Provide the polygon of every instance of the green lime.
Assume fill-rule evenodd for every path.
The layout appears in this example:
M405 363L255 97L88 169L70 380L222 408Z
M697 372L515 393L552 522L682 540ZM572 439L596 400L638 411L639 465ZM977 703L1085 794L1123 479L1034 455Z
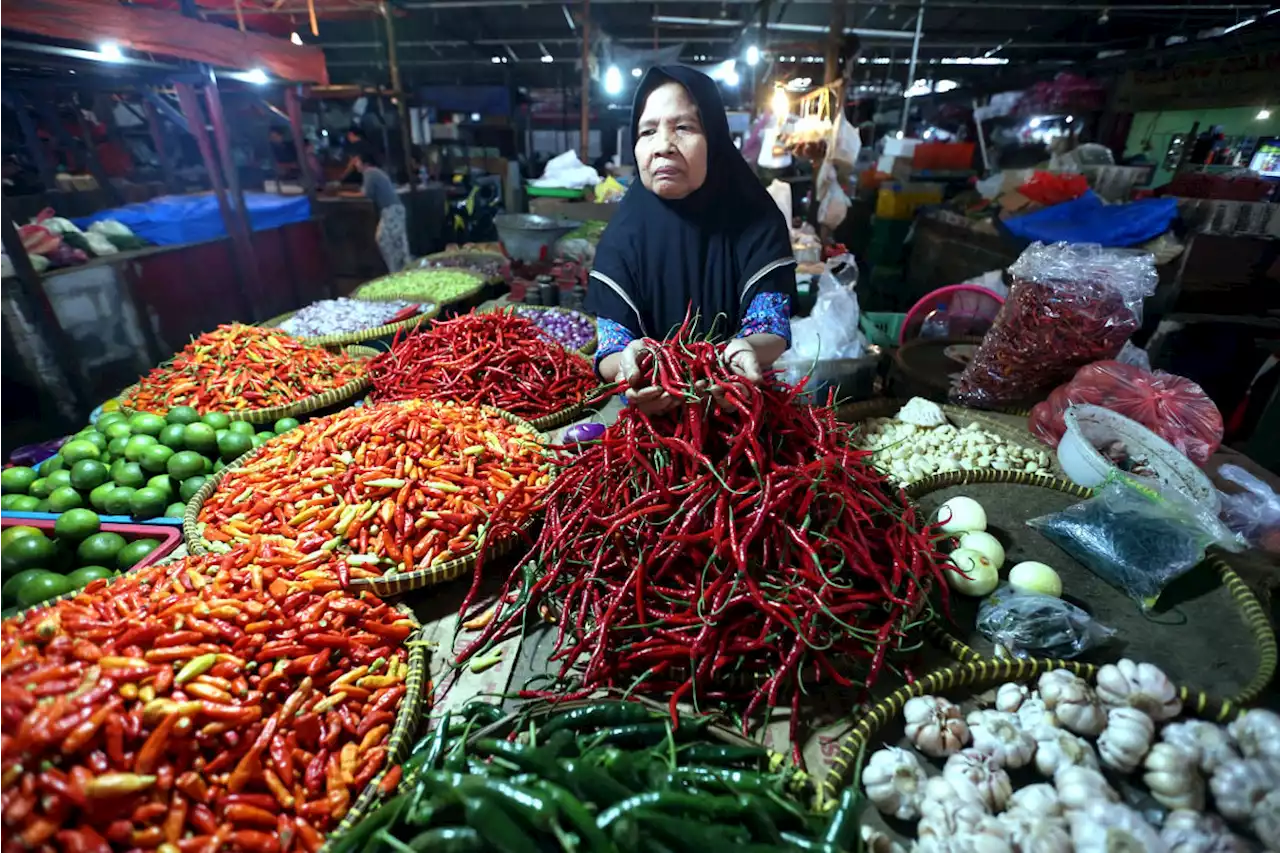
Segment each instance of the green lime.
M31 568L45 567L56 559L57 553L54 543L41 532L40 535L29 534L15 539L0 550L0 567L5 575Z
M185 502L189 502L207 481L207 477L200 475L186 478L181 484L179 491L180 498Z
M32 484L38 477L37 473L31 468L23 466L16 466L4 470L0 475L0 494L26 494Z
M140 539L127 544L117 555L117 565L122 570L128 570L146 557L161 544L155 539Z
M299 426L298 419L286 417L276 421L273 428L276 434L282 434Z
M215 431L215 441L221 441L221 439L231 431L228 429L219 429Z
M166 495L166 501L172 501L176 494L174 483L172 479L166 474L162 474L151 477L148 481L147 487L157 489Z
M101 451L106 451L109 442L107 438L103 435L90 428L76 435L76 439L86 441L98 448Z
M123 458L130 436L123 436L109 441L107 452L112 458Z
M131 510L131 498L136 488L128 486L118 485L106 495L104 502L104 512L110 515L129 515Z
M194 408L187 406L176 406L168 410L166 415L166 419L169 424L184 425L191 424L199 421L200 417L198 413Z
M98 459L102 451L94 444L84 439L73 439L62 446L60 453L64 460L65 465L69 466L82 459Z
M229 427L231 420L229 416L224 413L216 412L211 412L201 416L201 421L215 429L225 429Z
M29 494L39 499L46 499L55 487L46 477L41 477L34 481L29 488Z
M120 421L112 423L105 428L104 434L110 441L119 438L128 438L132 436L132 431L128 423L123 421Z
M84 459L74 464L70 472L70 485L77 489L84 491L90 491L108 482L110 475L108 466L97 460Z
M124 422L128 420L123 413L116 411L102 414L93 426L97 432L105 434L106 429L111 425L118 422Z
M243 434L229 431L218 440L219 454L223 460L229 462L252 449L252 437Z
M150 447L158 446L158 441L154 436L146 435L134 435L129 440L126 446L124 455L127 460L131 462L140 462L141 458L146 449Z
M31 607L56 597L73 591L74 587L66 577L46 570L41 574L32 576L14 590L14 594L17 604L24 608Z
M169 458L166 468L169 475L180 480L186 480L204 473L207 461L204 457L193 451L180 451Z
M57 537L74 542L78 542L100 531L101 522L98 514L88 509L74 508L61 514L55 523L54 531Z
M113 572L102 565L86 565L65 576L75 589L80 589L95 580L111 578Z
M47 483L55 490L67 486L71 486L71 471L65 468L52 472L46 479Z
M243 434L251 437L255 432L254 425L246 421L232 421L228 427L231 432Z
M16 596L17 590L23 587L34 577L48 573L48 569L40 568L34 568L19 572L4 582L3 587L0 587L0 599L6 607L16 604Z
M164 515L167 518L175 518L180 519L184 518L185 512L185 504L178 502L173 502L166 509Z
M89 502L92 507L99 512L106 513L106 500L107 496L113 489L117 488L116 484L108 480L90 491L89 498Z
M130 428L134 434L148 435L153 437L158 436L166 424L165 419L156 414L146 413L137 413L129 421Z
M213 427L205 423L194 423L185 427L183 436L184 446L194 451L213 456L217 448L216 431Z
M0 496L0 510L7 511L19 511L15 509L20 503L20 499L29 497L31 496L15 493L11 493ZM32 500L38 500L33 497Z
M31 511L37 513L46 513L50 512L49 502L47 498L38 501Z
M0 507L16 512L35 512L40 502L39 498L28 495L9 495L0 500ZM11 498L8 506L3 506L3 501Z
M275 433L265 432L260 432L253 435L252 440L252 446L255 448L261 446L271 439L275 437Z
M184 445L183 437L185 432L185 425L178 424L167 424L158 437L161 444L176 451L183 449Z
M135 488L140 487L146 481L146 476L142 468L137 462L121 460L117 460L112 466L110 470L111 479L118 485L127 486Z
M60 470L66 467L64 457L59 453L41 462L37 468L38 475L45 478L55 471Z
M168 496L160 489L149 486L135 490L130 499L130 511L134 519L145 520L160 516L168 502Z
M153 473L166 472L168 460L176 453L172 448L160 444L145 448L139 461L144 470Z
M35 527L24 525L17 525L19 526L6 527L0 535L0 551L7 548L11 542L22 537L31 535L44 536L43 530Z
M48 498L51 512L61 513L83 506L84 500L78 491L70 486L63 486L54 490Z
M216 473L222 470L226 467L224 462L220 459L213 463L212 469L212 473Z
M127 542L120 534L113 532L99 532L88 537L79 543L76 552L77 560L83 564L114 564L118 553L126 546Z

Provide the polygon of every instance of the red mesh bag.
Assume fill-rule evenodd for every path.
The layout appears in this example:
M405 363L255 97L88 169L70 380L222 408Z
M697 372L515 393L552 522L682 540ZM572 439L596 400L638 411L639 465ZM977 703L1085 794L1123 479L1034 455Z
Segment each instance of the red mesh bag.
M1070 405L1091 404L1106 408L1140 423L1168 442L1197 464L1204 464L1221 443L1223 432L1223 420L1218 408L1199 385L1186 378L1160 371L1153 372L1116 361L1100 361L1080 369L1071 380L1053 391L1048 399L1033 408L1029 420L1031 431L1052 447L1057 445L1065 431L1063 414Z

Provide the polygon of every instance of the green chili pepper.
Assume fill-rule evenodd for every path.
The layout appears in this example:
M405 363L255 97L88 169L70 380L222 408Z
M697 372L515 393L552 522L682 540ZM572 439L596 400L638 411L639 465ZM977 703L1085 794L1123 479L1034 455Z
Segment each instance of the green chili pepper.
M482 698L477 698L469 701L462 706L459 713L464 719L475 723L480 726L488 726L504 718L504 714L498 706Z
M608 807L633 795L634 791L614 778L606 772L578 759L562 759L560 763L569 786L580 798L589 799L598 804Z
M757 766L767 760L769 753L765 748L756 746L739 746L699 742L682 748L679 752L678 756L683 764L697 765L701 764L729 766L743 764Z
M781 836L783 842L789 849L801 851L805 853L841 853L840 849L824 841L816 840L789 832L782 832Z
M646 706L635 702L604 701L566 711L550 719L540 730L543 735L548 736L561 729L580 731L593 728L612 727L654 720L658 715Z
M859 787L851 786L843 790L837 806L831 817L823 839L824 843L839 850L853 850L859 835L862 798Z
M636 748L653 747L668 740L669 723L664 721L622 725L578 737L591 749L603 744L614 744L625 747ZM701 736L701 732L710 722L710 717L683 721L679 729L672 732L671 737L677 741L686 741L693 740Z
M421 833L410 840L407 845L416 853L482 853L487 849L484 841L476 830L470 827L438 827Z
M539 853L538 846L513 818L496 798L480 794L462 797L468 822L480 835L486 844L498 853Z
M331 850L331 853L353 853L364 850L368 841L380 830L394 824L398 819L409 798L408 793L401 793L394 797L362 820L347 833L341 839Z
M542 780L531 786L537 791L543 794L554 804L556 808L594 853L615 853L616 847L598 826L582 802L567 790L546 780Z
M183 684L204 673L214 666L217 656L213 653L206 653L193 658L186 663L179 671L174 678L174 684Z

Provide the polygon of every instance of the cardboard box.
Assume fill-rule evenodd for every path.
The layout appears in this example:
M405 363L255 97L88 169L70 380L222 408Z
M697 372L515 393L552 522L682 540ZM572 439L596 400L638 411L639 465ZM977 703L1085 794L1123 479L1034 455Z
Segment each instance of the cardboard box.
M613 203L599 204L592 202L543 197L530 197L529 202L530 212L540 215L562 217L580 221L594 220L599 221L610 221L619 206Z
M905 157L909 159L912 157L916 146L920 144L922 140L910 138L899 139L895 136L887 136L884 141L883 154L892 157Z

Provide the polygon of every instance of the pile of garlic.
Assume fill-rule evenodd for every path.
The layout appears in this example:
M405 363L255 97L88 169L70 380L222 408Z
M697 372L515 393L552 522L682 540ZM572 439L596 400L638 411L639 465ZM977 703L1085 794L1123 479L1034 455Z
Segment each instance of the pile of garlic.
M1259 709L1249 711L1225 728L1199 720L1172 722L1183 710L1175 688L1160 668L1126 659L1100 668L1096 689L1066 669L1042 674L1035 690L1011 682L984 696L968 712L942 697L913 697L904 707L905 732L915 751L891 746L871 754L861 778L869 799L883 814L917 822L913 853L1108 853L1121 850L1154 853L1246 853L1258 847L1233 833L1229 824L1251 833L1271 852L1280 849L1280 715ZM1123 801L1107 777L1137 772L1154 800L1167 809L1159 826L1154 825ZM1015 790L1008 771L1026 767L1051 780ZM899 848L880 833L866 832L867 849L896 853ZM932 773L920 755L943 761L941 774ZM1219 815L1204 812L1208 793Z
M894 418L874 418L864 421L862 432L855 440L855 447L875 452L874 461L897 483L906 484L934 474L963 470L988 469L1007 471L1050 472L1049 452L1012 442L994 432L984 430L975 422L960 429L947 422L944 413L935 403L914 397Z

